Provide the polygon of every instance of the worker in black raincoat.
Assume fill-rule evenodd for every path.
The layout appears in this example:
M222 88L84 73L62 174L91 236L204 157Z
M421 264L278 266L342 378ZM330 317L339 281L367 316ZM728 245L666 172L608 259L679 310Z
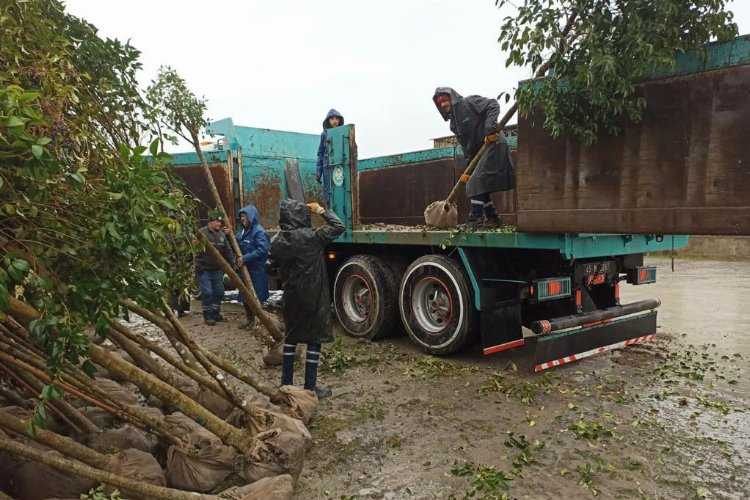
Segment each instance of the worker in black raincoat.
M463 97L450 87L438 87L433 96L433 101L445 121L450 120L450 129L456 136L465 157L469 162L485 142L488 146L466 185L466 194L470 201L469 224L483 223L491 226L501 224L490 196L491 193L513 189L515 185L514 168L507 143L501 132L496 129L500 108L496 100L475 95Z
M270 257L279 266L284 296L282 312L286 328L286 335L283 346L282 385L292 385L296 345L302 343L307 344L304 388L313 391L320 397L330 396L330 390L317 385L317 374L322 343L331 341L331 305L330 289L324 256L325 247L345 231L344 225L332 210L327 210L316 203L305 204L294 199L284 199L280 204L279 233L272 239ZM326 224L318 228L311 228L311 212L321 215Z

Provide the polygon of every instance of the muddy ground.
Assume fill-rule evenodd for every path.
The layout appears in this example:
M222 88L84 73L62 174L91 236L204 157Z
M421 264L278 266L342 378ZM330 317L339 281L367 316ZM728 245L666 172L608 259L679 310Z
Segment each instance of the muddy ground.
M663 299L657 341L575 363L538 376L529 374L530 353L522 351L485 358L475 350L448 359L424 356L402 336L370 344L338 334L336 343L324 346L326 356L320 381L332 388L335 396L323 401L311 429L316 440L298 483L297 499L427 498L745 498L750 497L750 308L745 300L750 287L750 263L677 262L677 273L669 272L669 261L658 259L659 273L657 285L624 288L623 301L656 296ZM242 318L238 306L225 307L230 323L208 328L194 315L186 319L203 343L242 363L257 364L263 350L248 333L236 328ZM279 376L276 368L263 371L273 381Z

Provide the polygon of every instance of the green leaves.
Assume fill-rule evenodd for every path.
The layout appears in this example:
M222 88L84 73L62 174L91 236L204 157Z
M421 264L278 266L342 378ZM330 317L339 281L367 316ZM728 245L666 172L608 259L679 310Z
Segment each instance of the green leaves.
M656 71L672 64L676 53L700 48L709 41L727 39L736 35L737 28L724 0L620 0L616 2L593 0L525 0L521 3L497 0L497 6L519 5L514 14L504 19L498 40L501 48L506 54L506 65L531 66L533 72L549 59L550 67L546 79L533 81L521 86L516 95L521 114L541 123L554 137L571 136L586 144L592 144L602 132L613 134L619 133L626 121L640 121L645 105L644 100L637 94L636 84ZM564 37L561 29L569 23L570 29Z
M126 43L100 38L94 26L67 14L59 1L29 2L13 1L3 3L0 30L15 43L0 45L0 232L9 251L0 258L0 313L7 308L11 294L37 309L43 315L29 326L35 341L49 356L48 371L53 374L66 363L79 364L88 352L88 337L83 333L92 325L117 315L121 298L128 297L143 303L156 303L168 287L186 287L192 276L192 236L194 201L179 190L180 182L171 172L167 154L161 153L156 123L134 76L140 67L138 51ZM43 396L54 398L57 389L47 387ZM202 100L193 100L191 105L202 114ZM142 136L158 138L143 142ZM90 373L94 366L83 364Z
M41 159L42 156L44 152L44 148L41 146L37 144L32 144L31 149L33 156L37 159Z

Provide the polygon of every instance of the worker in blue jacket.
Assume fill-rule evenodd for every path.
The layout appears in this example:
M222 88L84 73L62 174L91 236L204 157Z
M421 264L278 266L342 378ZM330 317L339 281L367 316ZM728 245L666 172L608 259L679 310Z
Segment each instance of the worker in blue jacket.
M261 303L265 302L269 298L268 281L266 270L266 263L270 246L270 241L263 227L258 219L258 212L255 206L247 205L239 211L240 226L236 236L242 255L237 257L237 266L240 267L244 264L249 271L255 293ZM254 316L248 306L243 303L247 315L248 323L244 326L249 327L254 324Z
M327 133L328 129L344 125L344 118L336 109L330 109L327 114L323 122L323 131L321 134L317 157L316 180L322 185L326 207L330 209L331 205L332 183L332 169L329 162L327 143Z

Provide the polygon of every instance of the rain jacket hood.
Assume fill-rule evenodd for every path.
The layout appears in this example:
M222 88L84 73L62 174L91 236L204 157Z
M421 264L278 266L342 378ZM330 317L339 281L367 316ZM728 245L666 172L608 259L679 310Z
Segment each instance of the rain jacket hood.
M327 129L331 128L328 122L329 118L334 117L338 117L340 120L340 126L344 125L344 117L337 110L332 108L328 112L323 122L323 129Z
M257 224L258 224L258 213L257 208L253 205L248 205L239 210L239 215L244 213L250 222L249 228L251 228Z
M279 225L282 230L291 230L311 227L311 218L309 208L303 203L297 200L291 199L283 199L280 204L280 212Z
M457 102L462 99L462 96L451 87L437 87L433 95L433 101L435 105L442 117L443 117L444 121L448 121L451 117L452 112L446 114L438 104L436 99L438 95L442 94L446 94L450 96L452 108L455 108Z

